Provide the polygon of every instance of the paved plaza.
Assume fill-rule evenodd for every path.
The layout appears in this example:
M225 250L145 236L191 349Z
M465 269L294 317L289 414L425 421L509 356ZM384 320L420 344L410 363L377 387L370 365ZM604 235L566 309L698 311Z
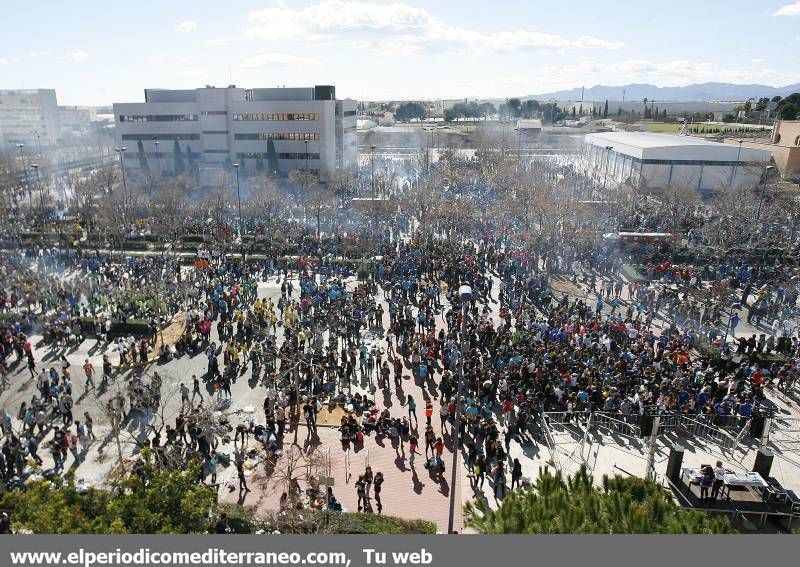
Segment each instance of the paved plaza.
M375 389L376 406L396 417L409 416L405 401L410 393L418 403L418 435L421 439L425 424L424 407L427 400L435 402L431 423L437 436L441 435L446 446L444 475L425 469L424 443L420 442L419 453L412 464L408 442L399 445L375 433L365 437L364 446L344 452L337 427L320 425L313 435L302 421L297 432L290 428L283 439L283 451L299 451L314 463L312 474L333 477L333 493L345 510L357 510L356 479L369 465L374 473L382 472L385 478L382 494L383 513L410 519L424 518L435 522L440 532L447 531L450 490L456 490L455 529L462 531L461 507L472 498L485 498L492 507L497 505L490 479L480 489L473 485L474 479L460 460L455 488L451 484L452 427L448 424L443 431L439 416L438 394L435 383L430 381L423 387L416 385L407 359L401 385ZM191 386L192 375L204 376L208 362L202 353L132 370L120 369L106 391L86 391L81 370L86 358L101 369L103 353L114 356L109 347L90 338L78 346L59 350L36 347L37 368L56 365L63 353L73 369L74 416L80 421L85 411L93 417L96 438L81 455L80 462L67 458L67 466L80 484L103 486L117 461L115 442L102 405L115 393L124 391L124 382L132 373L159 374L162 378L163 407L149 423L172 423L181 410L180 383ZM535 479L540 468L556 468L570 474L584 464L594 473L597 482L604 473L644 476L647 450L643 440L595 427L589 431L578 421L567 425L553 423L547 435L534 433L506 444L509 459L520 458L524 480ZM276 511L286 487L279 475L265 473L263 446L251 436L247 444L232 442L232 433L215 450L235 457L255 456L244 461L250 492L236 490L237 474L235 466L217 466L217 482L220 501L254 507L261 512ZM733 451L698 439L662 439L655 453L654 470L663 476L666 466L669 442L679 441L687 448L686 465L696 466L715 458L725 459L728 466L749 471L757 448L743 442ZM221 412L229 417L232 426L249 421L262 422L265 387L251 381L249 368L231 386L231 404ZM5 409L16 408L35 393L35 382L20 364L10 372L10 386L2 394L0 401ZM800 458L788 453L779 457L774 473L785 486L800 488ZM127 461L137 448L133 440L146 438L151 432L143 419L128 420L122 440ZM556 296L586 297L586 292L565 278L555 278L551 285ZM258 298L278 300L282 292L277 278L272 277L258 285ZM800 418L791 397L771 395L783 418ZM368 395L378 380L358 373L350 389ZM201 392L202 402L193 395L193 405L214 406L217 397L209 381ZM500 322L497 277L487 304L494 322ZM436 316L437 328L445 327L444 308ZM41 450L45 469L53 463L48 451ZM739 330L745 335L756 331L745 324ZM358 283L351 277L346 286L352 291ZM215 324L210 339L220 343ZM380 291L377 295L385 310L389 307ZM281 456L273 468L283 467ZM32 336L35 345L42 337Z

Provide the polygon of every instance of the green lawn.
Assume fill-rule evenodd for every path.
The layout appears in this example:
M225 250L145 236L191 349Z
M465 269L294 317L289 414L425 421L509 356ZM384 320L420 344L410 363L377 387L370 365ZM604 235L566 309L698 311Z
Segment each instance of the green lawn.
M648 132L667 133L675 133L679 132L682 127L682 123L648 123L645 125Z

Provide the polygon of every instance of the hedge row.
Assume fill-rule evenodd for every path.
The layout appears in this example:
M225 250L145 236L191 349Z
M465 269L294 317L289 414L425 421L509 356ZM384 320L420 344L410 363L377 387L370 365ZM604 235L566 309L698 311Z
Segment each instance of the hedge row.
M785 355L778 353L769 353L753 352L742 356L742 361L752 365L757 365L761 368L767 368L775 363L782 365L786 363L788 359ZM695 345L695 348L702 357L709 359L713 366L718 367L725 366L728 361L722 359L719 347L703 342ZM736 356L734 348L732 356Z
M218 510L227 514L230 527L236 533L254 533L260 530L270 533L277 531L284 533L365 534L390 535L415 534L435 534L437 530L435 523L423 519L409 520L391 516L363 513L335 512L327 512L315 510L300 510L294 519L284 514L280 515L270 514L258 516L252 508L222 504Z
M124 322L116 321L113 322L109 335L112 336L135 335L133 336L150 335L149 321L134 319L128 319ZM94 318L82 317L80 319L84 336L95 336L94 331ZM18 321L22 321L26 318L20 316L15 313L7 312L0 314L0 323L8 324Z

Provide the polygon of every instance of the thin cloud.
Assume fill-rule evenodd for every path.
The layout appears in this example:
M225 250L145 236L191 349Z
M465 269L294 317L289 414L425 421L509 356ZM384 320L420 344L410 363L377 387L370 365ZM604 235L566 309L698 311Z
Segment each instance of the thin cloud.
M76 62L80 62L88 59L89 55L86 51L76 51L74 52L70 52L65 54L60 57L60 59L65 60L70 60Z
M46 56L50 55L50 51L45 50L43 51L34 51L29 54L30 56L34 58L42 56Z
M7 65L9 62L9 60L5 58L0 58L0 65Z
M800 16L800 1L780 7L777 11L773 13L773 17L788 16Z
M198 25L196 21L190 20L186 20L179 23L176 27L176 31L184 33L188 33L193 31L197 29Z
M761 66L743 67L728 67L709 62L678 60L657 62L646 60L626 60L614 63L603 63L586 61L575 64L542 67L539 71L541 76L534 77L537 81L548 80L556 80L561 84L568 84L572 86L595 80L604 84L613 84L617 82L653 82L662 86L675 86L708 81L710 76L721 82L746 83L757 81L775 86L788 84L797 80L797 76L788 75L783 72Z
M273 41L280 41L300 37L312 42L328 41L335 37L346 39L351 45L386 55L446 52L461 52L476 53L495 52L508 53L567 48L616 50L625 46L622 42L590 36L568 37L563 35L530 30L507 30L496 32L486 32L448 25L425 10L402 2L383 4L350 0L322 0L318 3L295 10L284 4L250 12L248 16L250 24L245 30L246 36Z
M239 40L241 38L234 36L227 36L225 37L211 38L204 41L205 45L213 46L217 46L222 45L233 43Z
M249 69L282 67L298 65L319 65L320 61L316 59L275 52L263 52L244 59L240 62L240 68Z

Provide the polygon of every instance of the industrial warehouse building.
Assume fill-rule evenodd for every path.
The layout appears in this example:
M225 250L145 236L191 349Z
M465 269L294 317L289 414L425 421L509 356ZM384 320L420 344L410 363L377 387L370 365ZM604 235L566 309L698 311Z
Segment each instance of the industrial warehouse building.
M336 100L334 86L318 86L306 88L261 88L247 89L230 86L226 88L207 87L189 90L145 89L145 103L114 103L117 144L126 148L125 166L139 168L138 144L140 140L150 168L163 171L172 169L176 144L182 154L195 160L202 172L221 170L226 162L240 164L244 171L255 171L258 165L277 161L277 173L285 174L293 170L304 169L318 173L324 182L334 170L354 168L357 162L356 117L356 100ZM274 148L274 155L270 157L270 147Z
M588 133L585 137L588 170L599 183L612 185L627 182L637 187L657 189L681 186L694 188L705 193L733 188L752 187L759 183L771 158L770 152L762 150L714 142L694 137L655 133L631 132Z

